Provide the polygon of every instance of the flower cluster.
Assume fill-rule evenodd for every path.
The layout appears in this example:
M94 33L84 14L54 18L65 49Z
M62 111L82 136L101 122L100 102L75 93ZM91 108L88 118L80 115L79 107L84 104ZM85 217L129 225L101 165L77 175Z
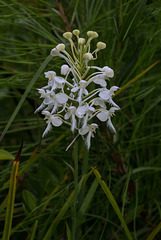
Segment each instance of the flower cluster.
M116 132L111 120L115 113L115 111L120 109L119 107L112 99L114 92L118 90L118 86L112 86L109 90L107 87L107 81L114 76L114 71L106 65L102 68L95 66L90 66L89 63L97 58L97 52L106 48L106 44L102 42L98 42L95 50L92 53L90 47L91 40L98 37L97 32L91 31L87 32L88 39L86 42L84 38L79 37L80 31L76 29L73 33L69 32L64 33L63 36L70 42L71 54L66 51L63 43L59 44L53 49L51 51L51 56L58 56L62 58L67 62L61 66L61 76L57 76L56 72L52 71L45 72L45 76L48 80L47 85L38 90L43 101L42 103L35 112L42 111L42 114L45 115L47 126L43 134L43 138L52 128L52 126L58 127L63 123L70 125L72 133L77 132L77 137L80 135L86 138L86 143L88 150L90 147L91 137L93 137L98 125L92 121L94 118L98 118L101 122L106 122L108 127L115 133ZM72 39L74 34L77 39L77 44L75 45Z

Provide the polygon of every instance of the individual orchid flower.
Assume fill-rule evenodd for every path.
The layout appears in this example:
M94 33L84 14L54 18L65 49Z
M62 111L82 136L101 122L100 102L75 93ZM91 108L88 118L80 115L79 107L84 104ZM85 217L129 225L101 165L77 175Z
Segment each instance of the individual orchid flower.
M47 118L46 124L47 122L47 126L43 134L43 138L48 132L50 132L52 128L52 125L56 127L59 127L63 122L63 121L60 116L56 115L52 115L49 111L42 111L42 114L45 115L45 121Z
M103 110L105 109L98 111L100 112L96 115L99 120L103 122L106 122L107 120L107 125L115 134L116 132L116 131L111 121L111 117L115 115L115 111L120 109L116 108L118 107L112 107L108 110Z
M82 128L79 130L79 134L83 136L86 134L87 134L86 141L87 148L89 149L91 144L91 137L94 137L94 132L95 134L97 127L98 129L98 125L94 123L90 124L92 125L88 125L84 128Z
M79 86L76 86L70 90L72 91L70 92L74 93L78 91L79 89L78 98L78 102L80 103L82 99L82 95L85 94L83 95L88 95L88 92L86 88L87 84L88 83L84 80L82 80L79 82Z
M84 128L88 125L87 124L89 117L91 119L92 118L92 114L95 112L95 108L90 106L87 104L86 105L86 110L85 115L83 119L83 123L82 128Z
M56 76L56 73L53 71L49 71L44 73L46 78L50 79L49 80L48 85L45 87L43 88L47 88L51 87L51 91L56 90L54 89L61 88L63 91L63 86L65 82L65 79L59 76Z
M56 112L58 108L59 107L63 105L64 105L64 108L62 109L65 109L66 103L68 101L68 97L67 94L63 93L57 93L59 94L54 94L53 97L53 104L54 106L51 112L51 114L52 114Z
M109 104L114 106L115 107L119 108L119 106L115 103L114 102L112 99L112 96L115 94L113 93L119 89L120 88L116 86L112 86L109 90L105 88L106 89L100 89L99 97L103 100L108 102Z

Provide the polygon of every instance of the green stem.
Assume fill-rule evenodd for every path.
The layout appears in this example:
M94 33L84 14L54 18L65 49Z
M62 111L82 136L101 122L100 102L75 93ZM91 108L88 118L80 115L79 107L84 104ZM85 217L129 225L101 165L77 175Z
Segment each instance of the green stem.
M73 212L73 218L72 235L72 240L77 240L77 213L78 197L78 158L79 160L78 153L79 155L78 150L78 140L76 140L74 146L74 155L73 153L74 161L74 184L75 190L74 195Z

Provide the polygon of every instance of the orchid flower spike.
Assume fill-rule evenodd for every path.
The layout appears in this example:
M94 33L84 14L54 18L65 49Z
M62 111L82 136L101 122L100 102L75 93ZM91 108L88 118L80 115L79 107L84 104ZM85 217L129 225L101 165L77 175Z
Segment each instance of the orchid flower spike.
M77 28L72 32L65 32L63 35L70 45L70 49L68 50L65 44L61 43L54 47L50 52L51 56L62 58L64 62L60 69L60 75L52 70L44 73L47 81L45 86L38 88L38 92L40 95L42 102L35 112L41 111L45 118L47 126L43 134L43 138L51 131L53 127L59 127L64 123L70 126L72 132L75 136L74 140L69 145L67 149L71 146L78 136L81 136L85 140L85 144L89 150L91 145L91 140L95 133L98 126L94 121L98 121L105 122L108 128L115 134L117 133L111 120L114 116L116 111L120 109L118 105L113 100L114 93L120 88L116 86L109 87L109 80L114 77L114 72L112 68L106 65L101 67L93 65L93 63L98 56L100 50L104 50L106 46L105 42L98 41L96 44L96 49L91 52L91 42L96 40L98 37L98 33L94 31L87 31L87 40L80 36L80 32Z

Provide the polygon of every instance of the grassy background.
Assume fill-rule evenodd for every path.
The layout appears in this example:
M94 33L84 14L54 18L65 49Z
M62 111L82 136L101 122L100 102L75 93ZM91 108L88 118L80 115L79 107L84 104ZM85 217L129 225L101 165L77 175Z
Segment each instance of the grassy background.
M1 15L0 26L0 40L1 44L0 57L1 66L0 95L0 128L2 132L35 73L49 54L51 49L61 42L67 43L61 35L66 31L71 31L77 28L81 31L81 36L85 37L88 30L98 31L100 41L107 43L107 48L100 52L96 65L102 67L107 65L114 69L115 77L111 80L111 84L121 87L142 72L152 64L160 59L161 53L161 1L145 0L138 1L134 0L98 0L44 1L40 0L28 1L8 0L10 1L0 1L0 11ZM145 239L159 222L161 218L161 192L160 188L161 182L161 123L160 119L161 113L161 62L141 77L133 84L115 97L115 102L122 108L113 119L117 132L115 137L109 132L105 124L99 123L99 129L96 136L92 141L92 146L89 153L89 160L88 171L92 165L99 170L114 196L120 208L134 239ZM25 139L20 164L21 175L18 179L14 213L13 226L11 239L32 239L32 234L36 229L35 240L43 239L53 220L58 213L69 196L73 188L73 179L71 171L65 162L72 164L72 148L67 153L65 150L72 138L65 125L54 129L45 139L41 137L46 125L41 115L34 115L35 109L40 105L39 96L36 89L45 85L45 81L43 72L30 91L15 119L1 142L1 148L7 150L15 156L21 142L22 135ZM80 239L85 240L95 239L100 240L125 240L126 236L114 211L100 187L96 184L94 175L90 175L80 201L80 208L83 203L87 205L80 218ZM12 161L0 161L0 184L1 188L0 201L3 202L8 192L7 183L11 172ZM67 239L66 221L71 229L71 210L69 209L53 232L52 239L60 240ZM54 70L58 73L63 60L54 57L43 71ZM2 235L6 210L2 208L0 219L0 232ZM80 155L80 173L83 160L83 143ZM154 239L161 239L161 232ZM93 40L93 50L95 47L97 40ZM37 154L35 149L39 145Z

